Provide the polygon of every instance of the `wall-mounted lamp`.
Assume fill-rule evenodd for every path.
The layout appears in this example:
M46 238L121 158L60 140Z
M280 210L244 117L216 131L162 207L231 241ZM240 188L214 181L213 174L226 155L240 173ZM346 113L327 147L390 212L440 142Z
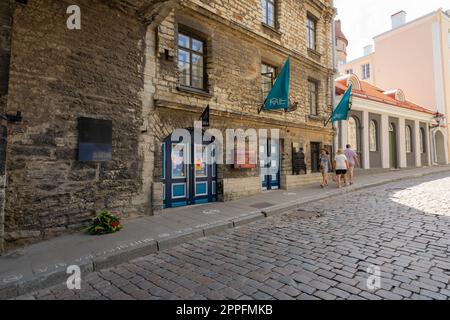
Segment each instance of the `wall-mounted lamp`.
M436 112L434 115L434 119L436 123L436 124L431 126L431 128L436 128L441 126L441 124L445 119L445 115L439 112Z

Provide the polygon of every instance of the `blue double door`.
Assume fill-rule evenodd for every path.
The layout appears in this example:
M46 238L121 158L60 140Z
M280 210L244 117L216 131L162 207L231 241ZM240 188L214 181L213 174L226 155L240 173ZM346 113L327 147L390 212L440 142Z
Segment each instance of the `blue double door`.
M260 143L259 148L260 168L261 172L262 188L263 191L272 190L276 190L280 189L280 145L279 140L272 139L268 138L270 139L265 139Z
M171 141L171 136L162 143L162 156L163 166L162 178L164 191L163 192L164 208L171 208L217 201L217 169L215 155L215 149L209 146L209 142L203 142L203 144L187 143L181 141ZM192 134L191 141L194 141Z

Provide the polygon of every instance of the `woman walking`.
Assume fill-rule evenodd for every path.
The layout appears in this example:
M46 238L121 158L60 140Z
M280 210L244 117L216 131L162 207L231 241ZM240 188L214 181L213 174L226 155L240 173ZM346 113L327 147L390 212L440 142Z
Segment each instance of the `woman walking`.
M322 174L322 182L321 187L323 188L326 186L328 186L328 176L330 164L330 161L328 156L326 150L322 149L321 152L319 159L320 159L320 171Z
M333 162L333 166L335 170L338 184L338 188L341 188L341 181L342 175L344 178L344 185L347 186L347 173L349 169L349 163L342 149L338 149L337 154L334 161Z

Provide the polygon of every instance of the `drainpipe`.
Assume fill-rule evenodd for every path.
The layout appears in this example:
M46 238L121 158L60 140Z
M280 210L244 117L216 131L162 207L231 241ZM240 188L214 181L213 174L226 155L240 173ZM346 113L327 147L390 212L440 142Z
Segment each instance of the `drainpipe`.
M335 77L336 79L337 72L336 55L337 57L336 50L336 37L335 20L336 14L334 14L332 20L332 47L333 67L334 71L333 69L334 74L333 74L331 83L332 99L332 109L334 110L336 102ZM333 130L334 128L333 143L333 153L337 153L336 152L338 148L339 141L339 136L338 127L336 123L332 121ZM331 1L331 5L334 9L334 0ZM331 155L332 159L335 155Z

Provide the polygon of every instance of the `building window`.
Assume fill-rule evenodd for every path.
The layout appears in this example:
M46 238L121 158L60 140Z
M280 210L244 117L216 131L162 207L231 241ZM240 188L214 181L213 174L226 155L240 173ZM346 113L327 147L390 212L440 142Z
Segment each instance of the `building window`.
M405 136L406 144L406 151L407 153L411 153L412 151L412 133L411 128L410 126L406 126L406 138Z
M365 81L365 79L369 79L370 77L370 64L366 64L362 65L362 77Z
M344 72L346 72L346 74L353 74L353 69L348 69Z
M358 135L357 130L358 132L358 127L356 119L354 117L350 117L348 121L348 143L352 148L353 150L357 150L358 144Z
M202 90L206 89L205 80L205 46L203 41L183 33L179 33L178 38L178 66L180 77L180 84L186 86Z
M318 82L316 81L310 80L308 81L309 93L309 99L310 115L317 116L318 114Z
M262 22L267 25L273 27L275 27L275 0L261 0L262 14L262 18L263 16Z
M317 20L314 18L308 15L307 18L307 45L309 49L316 50L316 36Z
M422 128L420 128L420 137L419 135L420 141L420 153L423 154L426 152L426 148L425 143L426 140L425 135L425 130Z
M276 68L272 66L265 64L261 64L262 87L263 99L264 100L266 99L269 93L273 86L274 81L276 76Z
M370 129L369 136L369 148L371 152L375 152L378 150L377 139L377 125L375 121L373 119L370 123L369 131Z

